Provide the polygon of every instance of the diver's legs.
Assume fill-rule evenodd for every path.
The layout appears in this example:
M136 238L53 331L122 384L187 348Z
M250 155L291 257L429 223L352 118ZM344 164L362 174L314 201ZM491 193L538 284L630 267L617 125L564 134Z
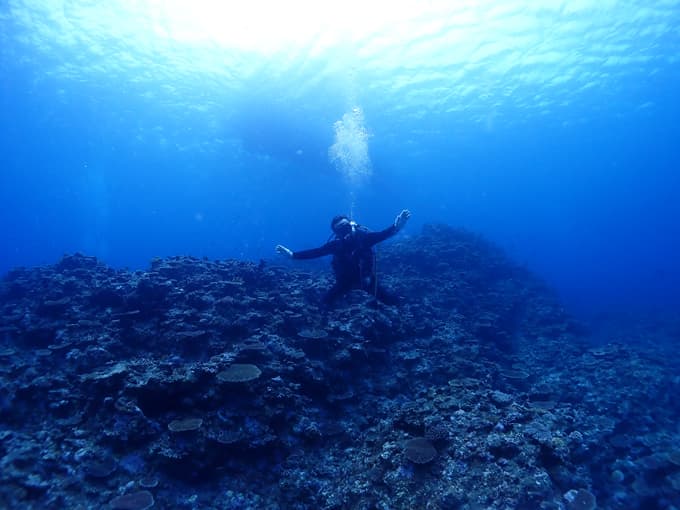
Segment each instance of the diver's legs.
M366 283L363 287L363 291L364 290L373 296L378 300L386 304L391 305L395 305L399 303L399 297L389 290L379 284L376 284L375 276L372 276Z
M376 298L380 301L388 305L397 305L399 302L399 297L391 291L380 285L378 285L376 291Z
M336 280L335 284L328 290L324 296L323 303L327 306L331 305L342 295L350 291L352 288L351 282L347 282L342 280Z

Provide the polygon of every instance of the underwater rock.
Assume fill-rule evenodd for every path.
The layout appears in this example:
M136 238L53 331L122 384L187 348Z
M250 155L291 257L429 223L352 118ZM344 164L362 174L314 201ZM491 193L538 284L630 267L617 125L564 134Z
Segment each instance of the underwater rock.
M429 440L423 437L418 438L414 438L407 441L404 446L404 453L407 459L417 464L425 464L433 460L437 454L436 450Z
M260 377L261 371L256 365L250 364L232 364L232 365L218 373L217 376L218 380L222 382L246 382L254 380Z
M117 510L146 510L154 506L154 499L152 494L146 490L120 496L119 496L110 501L111 508Z
M564 498L567 502L567 510L594 510L597 505L595 496L592 493L585 489L579 489L577 490L573 489L565 493Z
M88 476L96 478L106 478L113 474L117 468L117 463L111 458L103 458L105 459L91 461L85 464L83 468L84 473Z
M551 289L474 233L436 225L380 248L380 281L405 299L397 306L374 305L371 295L355 290L329 310L319 306L323 291L333 283L329 272L305 272L269 264L176 257L153 260L148 271L113 270L92 257L69 255L55 265L13 270L0 283L0 506L11 508L107 507L125 508L221 506L227 508L409 508L473 506L499 510L506 508L570 508L591 503L583 487L596 487L599 507L618 508L625 487L626 509L649 503L679 506L677 438L662 427L680 421L676 404L678 356L613 341L597 348L587 344Z
M174 420L169 423L167 427L171 432L182 432L193 431L197 430L202 426L203 420L199 418L186 418L184 419Z

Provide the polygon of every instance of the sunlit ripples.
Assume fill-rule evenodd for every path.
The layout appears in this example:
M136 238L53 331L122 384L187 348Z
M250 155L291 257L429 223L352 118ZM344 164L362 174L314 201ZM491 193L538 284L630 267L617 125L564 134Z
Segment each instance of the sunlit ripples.
M455 115L455 123L489 125L489 119L506 124L543 116L565 123L587 121L592 103L605 104L609 115L624 115L656 108L651 81L660 74L668 78L678 78L680 0L643 1L603 0L564 1L396 2L388 9L367 3L255 2L246 10L234 10L232 2L200 1L30 1L13 0L0 9L0 23L3 27L0 70L21 64L31 68L37 85L48 75L56 81L60 99L67 100L73 83L91 83L93 96L111 87L152 108L162 108L173 126L199 121L204 127L219 126L245 95L262 94L281 103L304 104L307 114L319 113L333 104L337 109L327 116L334 119L348 108L360 103L369 119L381 119L383 124L410 124L414 133L423 129L423 118L435 120ZM624 88L627 92L625 102L613 99Z

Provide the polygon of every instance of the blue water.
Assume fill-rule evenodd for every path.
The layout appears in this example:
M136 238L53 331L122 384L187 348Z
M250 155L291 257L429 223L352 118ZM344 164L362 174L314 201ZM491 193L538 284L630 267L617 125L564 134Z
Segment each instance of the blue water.
M14 267L56 262L63 253L84 252L114 266L146 267L151 257L184 254L217 258L272 259L277 242L297 249L314 247L326 240L332 215L350 212L360 222L377 229L388 225L403 207L414 213L404 235L416 235L424 223L442 222L480 232L553 285L576 314L675 309L680 303L680 146L676 129L680 113L680 1L604 0L560 1L402 2L385 9L380 2L323 4L254 2L237 9L230 2L30 1L11 0L0 3L0 230L2 234L0 273ZM329 159L329 152L338 142L345 151L343 161Z

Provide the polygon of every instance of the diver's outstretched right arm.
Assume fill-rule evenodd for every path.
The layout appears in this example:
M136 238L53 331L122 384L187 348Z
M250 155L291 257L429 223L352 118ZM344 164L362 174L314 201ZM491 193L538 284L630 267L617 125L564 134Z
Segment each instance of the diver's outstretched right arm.
M277 245L276 248L277 253L287 256L294 259L311 259L334 254L339 244L339 240L333 240L320 247L316 248L298 251L293 251L282 245Z
M275 248L276 252L282 255L285 255L291 258L293 258L294 252L288 248L282 245L277 245Z

